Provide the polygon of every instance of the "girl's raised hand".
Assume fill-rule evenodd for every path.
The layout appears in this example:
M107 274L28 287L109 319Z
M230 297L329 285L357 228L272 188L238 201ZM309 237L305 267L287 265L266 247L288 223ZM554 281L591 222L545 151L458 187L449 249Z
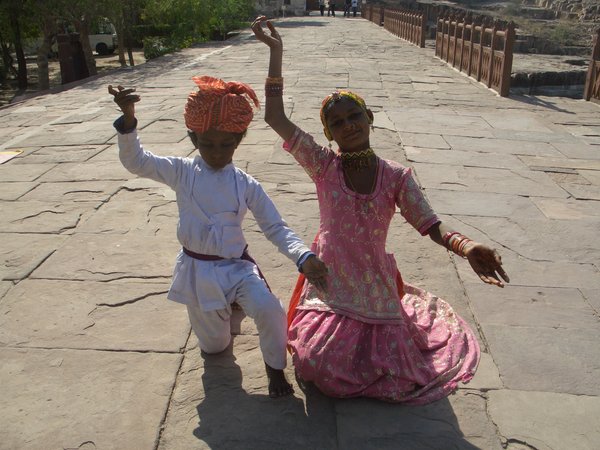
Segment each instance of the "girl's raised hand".
M472 242L465 250L465 254L472 268L482 281L486 283L495 285L499 287L504 287L503 279L507 283L510 281L508 276L502 267L502 263L501 258L497 251L483 244Z
M122 111L124 116L126 120L135 118L135 103L140 101L140 96L135 93L136 88L129 88L125 89L123 86L119 85L116 89L111 85L108 86L108 91L114 98L114 100Z
M258 16L252 24L251 28L258 40L262 41L267 45L273 50L282 50L283 46L281 37L276 29L272 23L268 20L266 16ZM265 23L270 32L270 36L266 34L262 25L264 23Z

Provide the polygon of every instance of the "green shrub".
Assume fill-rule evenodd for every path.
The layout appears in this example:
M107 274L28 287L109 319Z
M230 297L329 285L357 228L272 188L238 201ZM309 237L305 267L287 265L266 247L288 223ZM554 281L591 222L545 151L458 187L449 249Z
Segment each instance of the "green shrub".
M148 36L143 39L144 56L146 60L156 58L165 54L174 52L179 49L170 42L169 42L168 38L156 36Z
M520 16L522 11L521 5L521 1L519 0L511 0L504 8L503 13L508 16Z

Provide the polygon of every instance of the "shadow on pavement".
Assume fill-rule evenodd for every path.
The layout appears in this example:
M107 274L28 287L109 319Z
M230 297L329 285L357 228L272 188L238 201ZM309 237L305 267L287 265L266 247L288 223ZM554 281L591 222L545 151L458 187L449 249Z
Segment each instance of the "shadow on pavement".
M333 400L336 402L335 411L338 419L335 430L330 431L339 437L335 449L344 450L348 449L365 450L483 450L466 440L460 429L457 418L448 399L443 399L425 406L410 406L390 403L364 398ZM324 396L311 384L299 382L306 397L306 411L318 409L323 401Z
M316 411L305 409L303 400L296 395L271 400L268 395L251 391L266 392L266 376L262 373L248 373L249 366L263 366L252 361L238 363L231 346L219 355L202 355L204 367L204 371L201 378L204 390L204 400L197 406L199 425L193 432L196 438L206 443L209 448L234 450L254 448L285 449L336 449L335 417L332 402ZM246 378L257 378L246 380L245 387L242 386L243 379L242 372Z
M511 94L510 98L511 100L527 104L541 107L552 110L558 112L575 115L575 112L566 110L558 107L552 102L533 95L519 95Z
M277 21L277 28L291 28L316 26L318 27L327 26L327 22L319 21L309 21L305 22L295 21L292 19L287 19L284 21Z
M258 374L247 372L251 363L255 368L258 364L237 360L231 345L226 351L218 355L203 355L204 370L201 378L204 390L204 399L197 406L199 424L192 434L210 448L242 449L263 448L292 450L321 449L400 450L443 449L480 450L476 446L468 442L461 431L450 401L446 399L424 406L409 406L394 404L368 399L335 399L324 396L311 384L296 380L301 391L292 396L273 400L265 394L252 392L266 392L263 373L255 380L242 377L256 378Z

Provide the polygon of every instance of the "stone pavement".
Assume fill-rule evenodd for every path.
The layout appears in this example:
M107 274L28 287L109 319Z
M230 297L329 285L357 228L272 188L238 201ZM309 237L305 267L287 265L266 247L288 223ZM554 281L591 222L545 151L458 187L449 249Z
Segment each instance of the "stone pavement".
M231 41L207 44L102 77L62 92L41 96L0 109L0 152L20 149L23 153L0 166L1 235L0 328L0 449L8 449L434 449L600 449L600 325L600 108L595 104L573 99L517 96L503 99L434 58L433 50L413 47L366 20L311 16L278 22L285 43L284 70L288 113L307 130L322 136L318 116L320 100L335 88L351 88L364 95L376 116L372 143L379 155L411 165L437 213L464 233L499 248L512 282L503 290L481 284L466 264L424 238L397 217L389 234L389 250L395 252L404 278L449 300L477 331L484 352L476 378L449 398L424 407L408 407L363 399L335 400L296 385L295 397L269 400L255 327L247 318L236 316L234 346L220 356L203 359L190 332L185 308L165 300L178 243L175 238L176 210L173 194L164 186L134 177L119 165L112 122L118 115L105 87L110 83L137 87L142 99L138 109L140 136L148 149L163 155L192 155L181 113L194 74L209 74L250 83L261 96L269 51L246 31ZM260 180L292 227L309 242L317 230L318 214L313 185L284 151L275 133L264 124L261 110L235 156L236 164ZM251 217L246 224L250 247L277 295L287 303L294 281L296 268L262 237Z

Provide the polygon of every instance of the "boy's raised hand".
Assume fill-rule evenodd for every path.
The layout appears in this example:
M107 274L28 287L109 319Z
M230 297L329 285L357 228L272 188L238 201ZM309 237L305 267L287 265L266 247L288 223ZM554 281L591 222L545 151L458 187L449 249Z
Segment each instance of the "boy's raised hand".
M320 290L325 291L327 290L327 277L328 271L327 267L324 262L320 260L317 256L311 255L304 262L301 267L302 272L310 283L312 284Z
M131 128L127 125L135 122L135 103L140 101L140 96L135 93L136 88L128 88L126 89L120 85L115 89L112 85L108 85L108 91L114 98L114 100L122 111L125 118L125 128Z
M282 50L283 46L281 37L276 29L272 23L268 20L266 16L258 16L252 24L251 28L258 40L262 41L267 45L273 50ZM270 32L270 36L266 34L264 30L262 24L265 23Z

